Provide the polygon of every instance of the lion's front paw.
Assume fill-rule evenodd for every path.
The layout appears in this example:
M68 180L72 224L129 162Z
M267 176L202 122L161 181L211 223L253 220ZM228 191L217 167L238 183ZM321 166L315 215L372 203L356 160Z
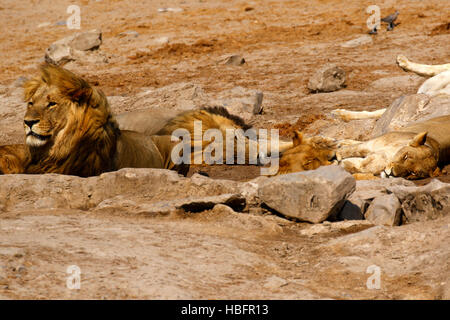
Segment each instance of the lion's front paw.
M399 66L400 67L404 69L406 69L408 67L409 61L406 57L407 56L402 55L398 55L396 61Z

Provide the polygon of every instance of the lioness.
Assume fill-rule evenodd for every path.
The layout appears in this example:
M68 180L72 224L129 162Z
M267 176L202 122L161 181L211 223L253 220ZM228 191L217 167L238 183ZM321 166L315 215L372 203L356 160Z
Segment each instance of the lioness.
M420 123L410 125L395 131L390 132L365 142L353 141L347 141L345 145L341 146L336 153L337 159L346 170L352 173L370 173L376 175L380 175L403 177L410 179L417 179L432 176L437 172L438 166L450 162L450 115L431 119Z
M331 160L335 157L336 144L336 140L330 138L320 137L316 136L316 137L305 138L301 132L295 131L294 133L293 146L284 152L282 153L279 164L279 170L277 175L316 169L321 166L332 164Z

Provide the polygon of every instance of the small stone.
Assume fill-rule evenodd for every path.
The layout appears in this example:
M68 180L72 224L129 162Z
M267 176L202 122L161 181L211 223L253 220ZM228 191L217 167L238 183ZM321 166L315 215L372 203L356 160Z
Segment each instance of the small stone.
M337 66L332 64L328 64L317 70L314 74L310 79L308 83L308 89L312 92L332 92L340 89L345 86L346 76L345 71L341 68Z
M167 12L171 12L178 13L176 12L181 12L185 11L181 8L172 8L168 7L170 8L160 8L159 7L158 12L163 13Z
M238 55L232 55L227 59L225 63L226 65L239 66L244 65L246 61L245 60L242 56Z
M273 276L267 279L264 285L264 288L269 289L276 289L280 287L284 286L289 283L284 279L276 276Z
M169 37L163 36L165 37L160 37L153 40L152 42L155 44L159 45L163 45L169 43Z
M27 268L25 266L21 265L17 267L16 267L15 271L19 273L23 273L27 271Z
M139 33L135 31L131 30L132 31L127 31L119 33L118 36L121 37L128 37L126 36L137 38L139 35Z
M66 44L60 43L54 43L46 50L45 59L48 63L57 64L57 65L66 63L70 61L74 60L73 52L72 51L71 47Z
M252 112L254 115L261 114L263 110L262 102L263 100L263 93L259 91L255 93L255 94L253 97L253 108Z
M43 22L45 23L41 23L37 25L37 28L41 28L46 27L51 25L51 23L49 22Z
M402 210L400 202L396 196L392 194L380 196L373 200L366 212L365 217L367 220L377 225L394 226L400 225L401 219Z

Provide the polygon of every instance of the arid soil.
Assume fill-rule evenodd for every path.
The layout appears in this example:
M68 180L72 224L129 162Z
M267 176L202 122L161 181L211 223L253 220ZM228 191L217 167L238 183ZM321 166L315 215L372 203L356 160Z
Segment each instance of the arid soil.
M318 298L359 299L450 299L449 216L436 220L396 227L373 226L362 222L334 227L330 224L313 225L291 221L264 211L224 215L212 211L164 217L125 216L87 210L44 210L24 209L5 212L0 208L0 298L9 299L190 299L314 299ZM368 33L366 7L375 2L354 0L272 1L248 1L190 0L178 1L78 0L81 10L81 30L102 29L104 39L98 53L106 58L102 62L82 61L70 62L67 66L104 90L115 113L145 108L178 108L180 103L193 101L192 95L185 99L189 90L212 97L232 97L234 87L263 91L263 114L255 116L249 123L259 128L279 128L282 135L288 138L295 128L313 135L335 123L329 112L334 109L374 110L386 107L399 95L415 93L425 78L404 72L395 63L396 54L404 54L413 61L430 64L450 63L450 13L448 1L378 1L382 17L399 9L398 26L390 33L384 24L371 43L349 48L340 45ZM16 84L21 78L34 75L47 47L55 41L78 31L56 24L68 18L67 8L71 1L22 1L2 0L0 6L0 93L7 102L18 106L15 112L3 112L0 104L0 144L22 142L22 118L25 108L20 102L20 88ZM331 93L310 94L307 89L308 80L315 70L327 63L333 63L343 68L347 75L346 89ZM248 180L258 175L258 167L225 165L208 168L193 167L190 174L201 170L218 179ZM71 264L79 266L82 273L81 290L66 289L67 269ZM381 289L367 289L366 282L370 275L366 271L372 264L381 268ZM242 55L247 62L241 66L225 66L223 60L234 54ZM158 8L182 8L182 12L158 12ZM366 137L363 131L356 139Z

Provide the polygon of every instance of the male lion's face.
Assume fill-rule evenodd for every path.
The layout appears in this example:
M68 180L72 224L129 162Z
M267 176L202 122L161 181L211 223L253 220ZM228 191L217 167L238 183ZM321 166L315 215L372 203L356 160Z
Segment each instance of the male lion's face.
M29 147L42 147L52 140L65 125L67 118L66 114L68 109L65 106L66 102L61 98L57 89L43 84L28 101L27 110L24 119L24 126L26 137L26 142Z
M401 148L394 157L393 160L385 170L385 172L388 176L391 175L398 177L402 177L410 179L417 179L429 177L437 167L437 158L433 150L430 146L426 145L427 133L423 132L424 133L417 134L408 145Z
M331 160L335 157L336 142L332 139L320 137L304 138L300 132L295 132L295 137L293 141L293 148L290 149L283 153L280 159L280 168L278 174L283 174L317 169L318 167L332 164Z

